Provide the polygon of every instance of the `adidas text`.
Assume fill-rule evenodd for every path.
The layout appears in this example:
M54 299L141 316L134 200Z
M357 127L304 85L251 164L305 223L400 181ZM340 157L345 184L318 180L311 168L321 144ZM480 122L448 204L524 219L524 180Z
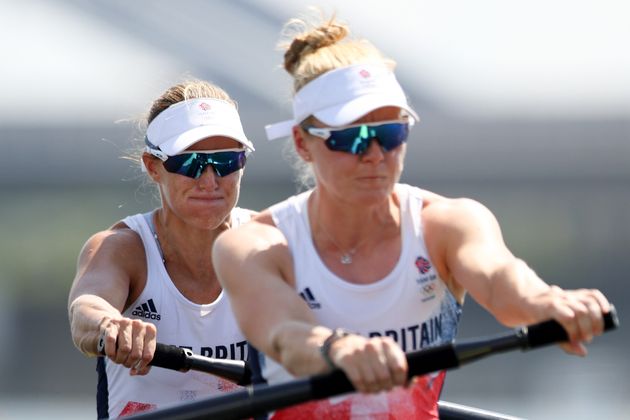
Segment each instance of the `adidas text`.
M142 311L134 310L132 313L132 315L141 317L142 318L150 319L155 320L161 320L161 318L160 314Z

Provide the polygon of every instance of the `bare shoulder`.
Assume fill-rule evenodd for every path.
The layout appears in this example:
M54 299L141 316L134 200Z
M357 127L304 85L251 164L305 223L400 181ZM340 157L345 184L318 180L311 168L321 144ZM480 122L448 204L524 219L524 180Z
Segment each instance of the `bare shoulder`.
M431 226L443 229L466 229L475 226L486 226L487 224L496 225L496 219L492 212L483 204L475 200L468 198L448 198L434 194L428 196L424 202L422 211L424 223L427 227Z
M87 240L83 251L94 252L100 252L104 250L121 250L125 252L133 251L135 249L143 249L142 241L139 235L122 222L118 222L118 223L109 228L94 234ZM93 249L92 246L98 246L100 249Z
M221 235L217 239L214 246L215 252L241 253L239 251L247 253L263 250L267 250L271 247L286 244L286 240L283 235L273 222L269 212L264 211L255 215L250 222L226 231Z
M79 255L76 275L69 296L69 302L84 294L99 295L120 310L126 307L128 300L137 297L138 291L142 289L146 281L146 258L143 244L139 235L124 224L118 223L110 228L93 234L85 243Z
M103 230L94 234L86 241L81 250L78 263L80 269L122 270L127 272L132 276L146 266L146 261L144 247L142 240L137 233L121 222L120 222L107 229Z

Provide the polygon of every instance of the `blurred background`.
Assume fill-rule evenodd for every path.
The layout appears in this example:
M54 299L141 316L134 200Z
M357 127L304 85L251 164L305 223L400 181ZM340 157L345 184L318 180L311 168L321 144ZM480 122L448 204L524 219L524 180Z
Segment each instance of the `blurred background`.
M630 409L629 335L623 326L630 311L628 286L630 235L630 7L624 0L556 1L455 0L440 2L409 0L282 1L270 0L192 1L0 0L0 338L0 419L45 418L95 418L95 361L83 357L71 344L65 306L79 250L89 236L129 214L149 210L157 204L155 195L135 166L123 158L134 138L142 137L134 123L164 89L190 75L220 84L238 101L245 130L257 145L244 177L240 206L261 209L297 191L289 164L282 157L283 142L266 142L263 125L290 118L290 79L281 68L282 54L276 47L283 22L315 5L349 23L355 35L368 38L398 63L397 74L423 121L411 133L403 181L449 196L468 196L486 203L500 221L507 244L549 282L567 288L600 288L617 306L623 328L593 341L588 358L569 357L556 347L494 356L449 373L442 399L533 419L623 418ZM459 339L501 332L505 330L473 302L467 300Z

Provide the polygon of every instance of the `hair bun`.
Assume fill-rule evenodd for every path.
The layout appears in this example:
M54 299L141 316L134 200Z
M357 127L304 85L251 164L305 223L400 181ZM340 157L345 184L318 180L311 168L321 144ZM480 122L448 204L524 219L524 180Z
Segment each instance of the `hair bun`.
M332 45L345 38L349 32L347 26L338 23L331 20L325 24L294 38L284 55L284 67L286 71L293 75L296 68L304 56L311 54L322 48Z

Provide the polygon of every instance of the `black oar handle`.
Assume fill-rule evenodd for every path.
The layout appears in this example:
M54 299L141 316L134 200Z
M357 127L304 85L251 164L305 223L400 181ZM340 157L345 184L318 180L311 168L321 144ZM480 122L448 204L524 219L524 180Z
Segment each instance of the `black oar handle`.
M194 370L212 374L243 386L251 384L251 371L248 365L244 361L224 359L217 359L196 355L189 349L161 343L156 343L156 348L154 356L149 365L162 368L183 372ZM104 335L99 338L98 346L97 346L99 354L104 355Z
M191 369L187 361L189 356L193 355L192 351L187 349L181 348L177 346L160 343L156 343L156 349L153 358L149 364L154 366L178 371L186 372Z
M527 348L535 348L558 342L564 342L568 340L568 335L564 328L557 321L547 321L527 327L526 326L527 344ZM604 331L607 331L615 329L619 326L619 321L616 310L612 304L609 312L603 315L604 325Z

